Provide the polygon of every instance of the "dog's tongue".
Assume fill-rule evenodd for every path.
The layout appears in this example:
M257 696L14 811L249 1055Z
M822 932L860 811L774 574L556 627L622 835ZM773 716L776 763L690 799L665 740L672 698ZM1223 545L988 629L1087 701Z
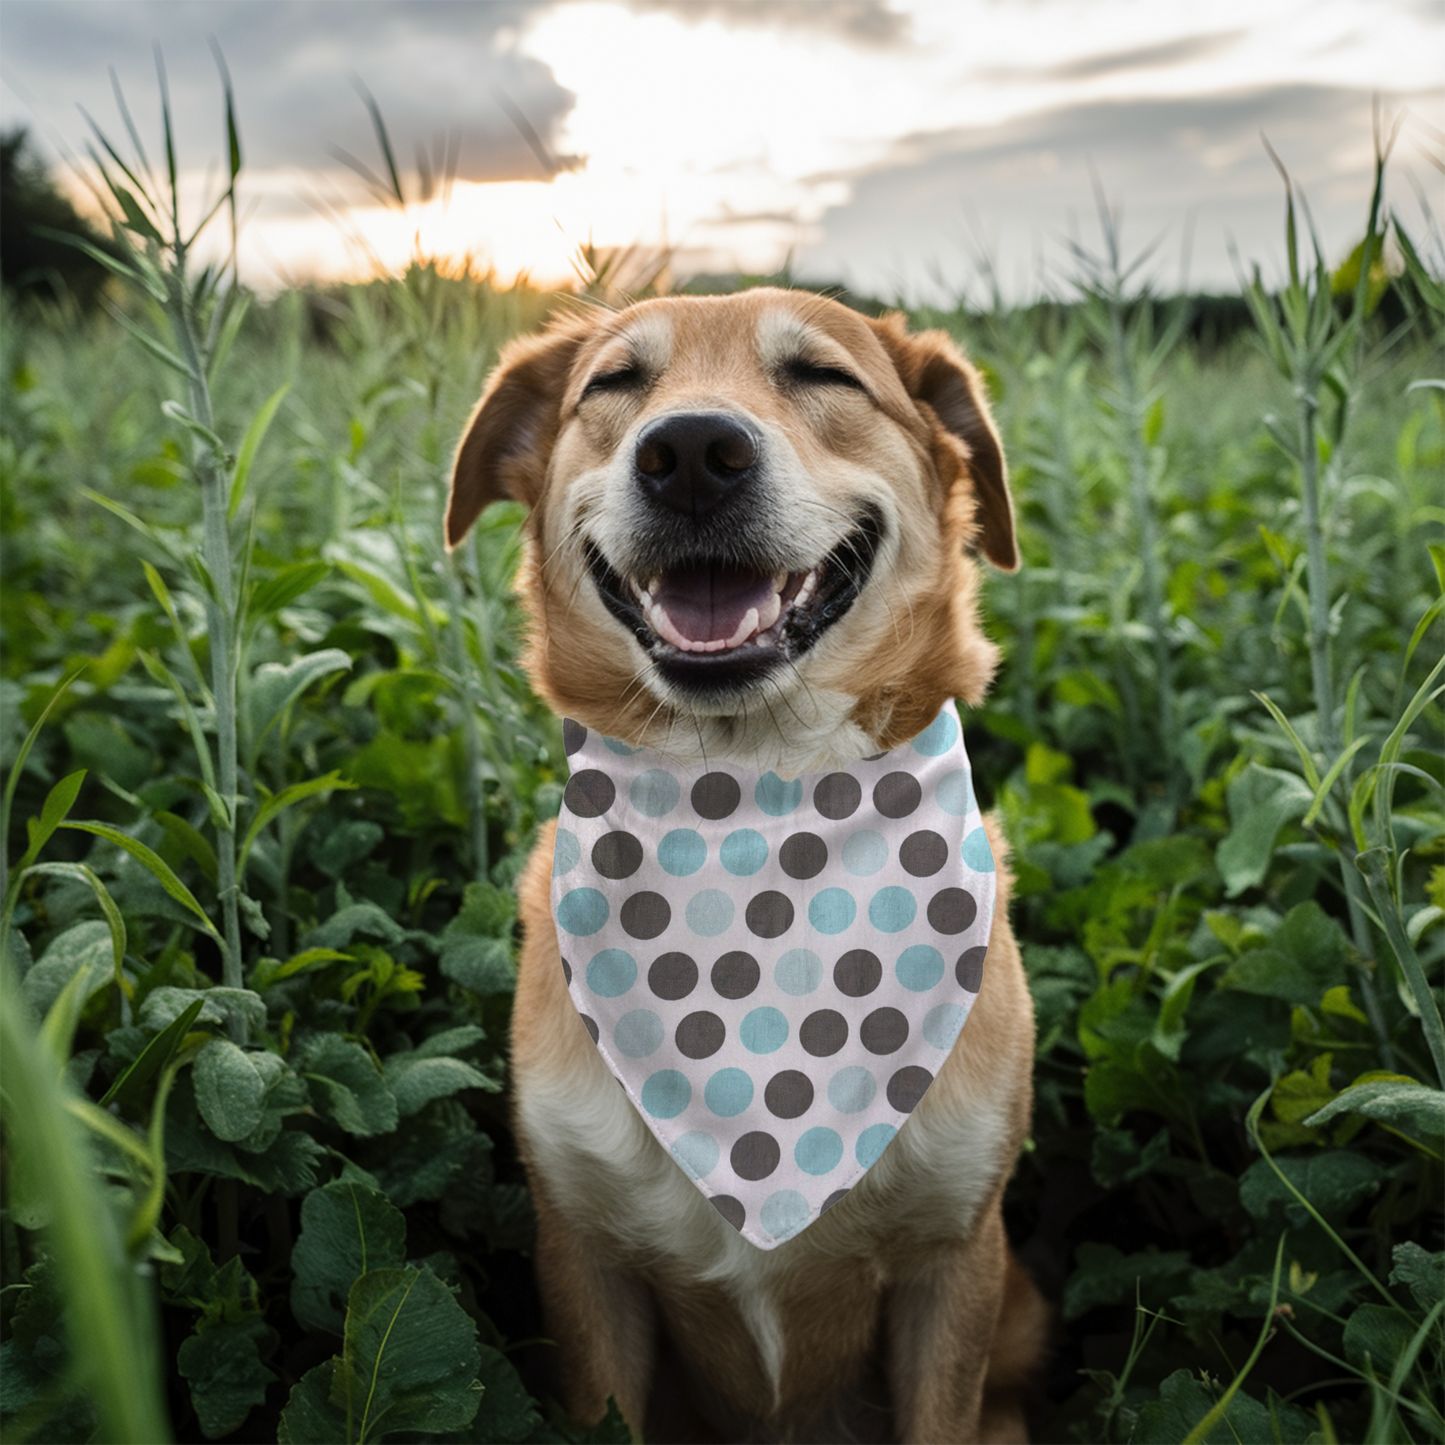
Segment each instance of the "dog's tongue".
M743 621L753 614L748 631L754 630L762 617L774 620L776 595L772 577L750 569L714 565L665 574L652 590L652 601L679 636L694 644L733 645Z

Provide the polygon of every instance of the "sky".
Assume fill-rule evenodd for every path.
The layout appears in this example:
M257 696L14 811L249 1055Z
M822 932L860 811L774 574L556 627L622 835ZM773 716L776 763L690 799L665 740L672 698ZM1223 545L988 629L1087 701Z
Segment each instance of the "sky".
M1161 288L1235 289L1241 265L1283 272L1283 186L1261 138L1266 136L1302 191L1328 259L1340 261L1363 232L1372 172L1374 115L1399 122L1388 199L1418 234L1426 205L1445 218L1445 4L1438 0L489 0L0 0L0 127L23 125L76 186L92 119L119 150L130 151L112 72L152 160L162 153L154 46L162 50L176 126L184 201L195 215L215 188L226 147L214 41L232 77L243 146L241 272L260 289L404 266L414 255L440 256L551 284L572 276L580 247L632 248L634 266L666 252L674 274L777 270L905 303L985 302L995 284L1009 300L1069 291L1072 243L1099 250L1099 196L1117 217L1126 257L1150 251L1142 272ZM384 170L364 93L383 115L410 205L382 206L355 169Z

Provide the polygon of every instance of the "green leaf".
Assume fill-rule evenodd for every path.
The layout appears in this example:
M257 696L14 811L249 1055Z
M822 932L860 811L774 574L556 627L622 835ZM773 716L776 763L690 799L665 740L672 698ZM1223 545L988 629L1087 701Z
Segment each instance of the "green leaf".
M160 824L174 844L184 855L194 861L208 881L214 886L218 875L218 866L215 851L207 838L188 821L171 812L163 810L153 815L156 822Z
M114 1081L99 1102L103 1109L115 1101L124 1111L134 1107L140 1090L168 1064L201 1013L203 1000L198 998L149 1041L141 1053Z
M1146 1306L1160 1307L1185 1284L1193 1266L1188 1251L1161 1252L1152 1245L1142 1252L1127 1255L1112 1245L1089 1242L1080 1245L1075 1254L1075 1269L1065 1285L1063 1308L1064 1319L1075 1319L1097 1306L1123 1303L1132 1304L1138 1297Z
M309 686L324 677L351 669L352 658L340 649L331 648L304 655L287 664L267 663L256 669L247 692L247 703L250 726L248 744L253 755L269 730L278 720L287 707Z
M1346 1358L1360 1369L1371 1367L1377 1375L1386 1375L1409 1346L1415 1327L1403 1310L1372 1304L1362 1304L1353 1311L1346 1323L1343 1342Z
M197 1018L198 1022L227 1025L234 1019L251 1035L260 1032L266 1024L266 1006L260 996L251 990L220 987L192 989L163 985L150 990L142 1003L138 1020L141 1026L159 1031L182 1015L198 1000L202 1008Z
M342 1335L347 1296L356 1280L373 1269L402 1267L406 1257L406 1227L403 1215L378 1191L354 1182L338 1181L308 1193L301 1207L301 1230L292 1254L291 1311L305 1328Z
M1396 1128L1413 1129L1429 1136L1445 1135L1445 1091L1426 1086L1407 1076L1382 1073L1371 1073L1362 1076L1304 1122L1310 1126L1318 1126L1346 1112L1356 1113Z
M231 484L227 512L228 521L234 518L243 500L250 471L260 445L289 387L286 382L264 402L252 421L237 453Z
M329 793L338 790L354 789L355 784L344 779L339 772L334 771L325 775L292 785L275 794L266 796L247 830L238 855L238 872L244 874L246 862L252 847L262 830L283 811L306 798Z
M1183 1368L1170 1375L1159 1388L1159 1398L1142 1405L1129 1440L1131 1445L1175 1445L1189 1438L1195 1427L1205 1420L1221 1391L1215 1382L1207 1383ZM1304 1445L1319 1438L1312 1418L1296 1406L1284 1403L1272 1395L1268 1407L1238 1390L1203 1440L1202 1445L1238 1445L1243 1442L1275 1442L1279 1445Z
M17 866L22 870L30 865L67 815L76 798L86 775L86 770L82 769L65 777L50 790L43 805L40 819L27 819L29 846Z
M269 1341L271 1332L260 1315L250 1315L238 1320L220 1322L184 1340L175 1358L179 1372L189 1383L191 1400L205 1437L216 1440L240 1428L253 1408L264 1403L267 1388L277 1377L262 1361L261 1350Z
M251 1055L227 1039L213 1038L201 1051L194 1062L194 1077L197 1105L204 1120L219 1139L234 1142L245 1138L260 1125L266 1084Z
M476 1416L460 1438L477 1442L494 1442L498 1445L518 1445L531 1439L542 1424L536 1405L510 1361L498 1350L484 1344L480 1348L480 1378L483 1389L481 1404ZM630 1435L624 1435L624 1440L630 1442Z
M424 626L422 608L407 600L388 579L373 570L350 561L343 561L338 564L344 574L364 587L375 603L385 611L402 618L419 628ZM438 627L447 621L445 613L423 597L422 603L432 624Z
M201 928L220 942L220 936L202 907L165 862L150 848L110 825L92 822L64 822L61 827L90 833L108 839L135 858L154 875L168 894L186 907L199 921Z
M281 1415L278 1430L278 1445L353 1445L346 1412L331 1405L332 1382L336 1375L344 1373L342 1362L339 1358L311 1368L293 1388Z
M371 1056L361 1045L332 1034L321 1034L301 1054L300 1069L307 1082L317 1109L349 1133L362 1137L388 1133L395 1129L400 1117L396 1101Z
M1311 900L1292 909L1270 938L1268 946L1243 953L1223 974L1221 984L1246 992L1279 998L1296 1005L1316 1006L1329 989L1339 984L1346 971L1349 943L1339 925Z
M472 992L484 997L511 993L516 985L516 967L513 961L511 940L459 934L444 939L439 960L440 969L445 975Z
M112 975L113 947L109 926L99 920L89 920L74 925L57 935L21 981L20 994L33 1009L37 1020L47 1015L65 988L77 977L84 977L83 991L87 998L107 985Z
M1343 1220L1356 1206L1376 1192L1386 1177L1380 1167L1362 1154L1341 1150L1332 1150L1301 1157L1276 1157L1274 1164L1326 1219ZM1240 1180L1240 1201L1255 1219L1265 1221L1273 1210L1282 1207L1292 1227L1303 1227L1309 1216L1267 1161L1261 1158L1250 1165Z
M1445 1300L1445 1252L1429 1253L1414 1241L1395 1245L1392 1255L1394 1263L1389 1283L1407 1285L1421 1311L1428 1312Z
M1314 792L1297 774L1252 763L1227 787L1231 831L1216 850L1216 864L1225 882L1227 896L1233 897L1262 881L1268 871L1278 833L1286 823L1301 818L1313 804Z
M248 606L248 611L253 618L271 615L285 607L314 587L331 573L331 565L326 562L317 561L297 564L281 570L254 588Z
M435 1099L446 1097L469 1088L478 1088L494 1093L500 1091L501 1083L482 1074L472 1066L454 1057L421 1058L408 1052L389 1056L385 1063L386 1082L395 1098L402 1119L410 1116Z

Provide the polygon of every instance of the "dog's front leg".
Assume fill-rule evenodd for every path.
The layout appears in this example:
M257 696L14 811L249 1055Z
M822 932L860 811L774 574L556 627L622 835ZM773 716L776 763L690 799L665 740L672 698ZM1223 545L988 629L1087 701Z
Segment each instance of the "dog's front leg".
M892 1285L887 1301L888 1369L898 1440L911 1442L978 1442L990 1349L1002 1308L1008 1249L997 1196L982 1212L968 1238L921 1253L915 1268Z
M537 1218L536 1262L546 1325L558 1349L557 1375L563 1405L577 1424L592 1425L605 1414L609 1397L614 1397L635 1438L640 1439L652 1382L656 1344L654 1306L647 1288L638 1277L607 1265L602 1251L578 1232L535 1188L534 1201Z

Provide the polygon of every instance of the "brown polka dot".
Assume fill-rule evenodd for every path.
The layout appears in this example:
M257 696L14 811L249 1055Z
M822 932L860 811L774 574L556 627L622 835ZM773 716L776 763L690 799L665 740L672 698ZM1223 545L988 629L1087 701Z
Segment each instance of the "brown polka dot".
M794 920L794 906L786 895L778 891L770 890L754 896L747 905L745 917L748 928L756 936L766 939L776 938L787 932Z
M797 1070L787 1070L774 1075L764 1089L764 1102L770 1113L779 1118L790 1119L800 1117L812 1106L815 1092L813 1084L805 1074Z
M725 818L735 811L741 799L740 786L734 778L723 772L709 772L696 781L691 791L691 800L694 811L702 818L712 820Z
M833 1192L825 1199L820 1207L820 1214L825 1212L844 1199L849 1191L845 1189L840 1189Z
M814 807L821 816L835 821L847 818L855 812L861 802L862 792L861 785L850 773L836 772L823 777L815 787L813 798Z
M592 864L604 878L616 880L627 878L637 871L643 862L644 852L641 842L632 834L624 831L613 831L598 839L592 850Z
M760 968L758 962L746 952L736 951L727 953L717 960L711 971L711 979L713 990L723 998L736 999L746 997L756 989L760 980Z
M878 1055L886 1055L897 1051L907 1039L909 1028L907 1018L900 1010L885 1006L870 1013L862 1022L859 1033L861 1042L869 1052Z
M972 993L977 993L981 986L984 964L988 945L979 945L964 952L956 962L956 979L961 988Z
M777 1167L781 1156L780 1146L774 1137L762 1131L752 1131L741 1136L733 1145L730 1155L730 1162L734 1173L743 1180L756 1181L769 1177Z
M848 1024L842 1014L834 1010L825 1009L816 1011L805 1018L799 1029L799 1039L806 1052L815 1057L828 1057L838 1052L846 1042L848 1034Z
M834 969L834 982L839 991L852 998L862 997L876 990L882 978L882 964L875 954L867 950L857 949L845 953L836 963Z
M899 846L899 861L906 872L915 877L927 877L938 873L945 865L948 859L948 846L942 835L930 830L921 830L908 836Z
M600 816L610 808L615 798L615 787L612 781L605 773L595 769L585 769L571 776L565 789L564 800L568 809L579 817L591 818Z
M911 1113L933 1080L932 1073L919 1066L908 1066L896 1071L889 1080L886 1093L890 1106L901 1113Z
M641 891L628 897L621 906L619 917L623 928L632 937L644 940L656 938L668 927L671 919L671 909L665 898L653 891Z
M599 1036L599 1028L597 1022L587 1015L581 1014L579 1016L589 1035L594 1045L598 1042Z
M585 742L587 735L587 729L572 719L563 719L563 735L564 749L567 756L571 756L581 749Z
M573 974L571 965L565 956L560 958L565 981L569 987L571 983Z
M874 787L873 796L875 809L884 817L896 819L908 816L918 808L922 798L921 785L910 772L895 771L884 776Z
M827 863L828 851L822 838L813 833L804 832L791 835L781 846L778 856L780 866L789 877L800 880L812 879L822 872Z
M670 1001L677 1001L689 995L696 986L699 975L697 964L690 956L681 952L668 952L658 957L651 966L648 975L648 986L655 997Z
M732 1196L711 1196L710 1201L719 1214L731 1225L739 1231L743 1228L747 1213L741 1202Z
M937 932L949 935L961 933L973 923L977 912L977 905L972 895L962 888L946 888L935 894L928 904L927 915L929 923Z
M686 1057L692 1059L702 1059L710 1057L722 1047L726 1034L726 1028L722 1019L715 1014L707 1011L698 1011L688 1015L678 1024L675 1034L675 1041L678 1049Z

